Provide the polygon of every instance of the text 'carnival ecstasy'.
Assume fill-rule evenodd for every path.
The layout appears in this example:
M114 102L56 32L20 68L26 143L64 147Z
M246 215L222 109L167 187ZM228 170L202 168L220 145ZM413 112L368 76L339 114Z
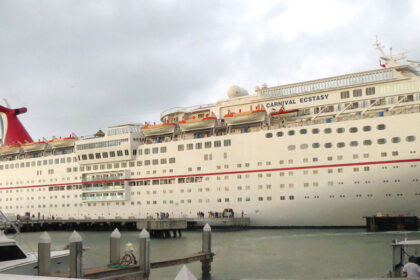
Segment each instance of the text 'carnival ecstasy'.
M174 108L161 113L161 124L126 124L108 127L104 133L100 131L92 137L78 137L73 134L68 137L34 142L21 124L17 116L26 112L26 108L14 109L0 106L3 144L0 148L0 210L8 215L33 216L46 219L102 219L155 217L158 212L168 212L171 217L196 217L197 212L221 212L231 208L235 214L250 217L252 226L359 226L364 224L363 217L380 213L384 215L420 215L420 156L419 152L420 122L420 81L417 62L398 63L404 56L386 55L378 43L385 64L375 70L292 84L270 87L264 84L256 89L256 94L250 95L242 88L233 85L228 91L228 99L211 104L187 108Z

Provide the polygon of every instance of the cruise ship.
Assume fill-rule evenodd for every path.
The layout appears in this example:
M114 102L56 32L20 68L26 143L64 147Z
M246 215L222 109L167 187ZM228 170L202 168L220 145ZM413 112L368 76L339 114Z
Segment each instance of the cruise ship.
M238 86L230 86L226 99L209 104L185 108L173 108L162 112L159 123L131 123L112 126L89 137L71 136L34 142L19 120L18 115L26 112L26 108L14 109L0 106L3 143L0 149L0 210L9 215L46 219L136 219L156 217L156 213L168 213L170 218L196 218L198 212L208 215L228 209L238 216L250 217L251 226L304 227L364 226L364 216L377 215L405 215L420 216L420 125L420 80L417 62L404 60L406 56L387 54L379 44L375 44L382 56L380 66L374 70L291 84L270 87L264 84L255 88L255 95Z

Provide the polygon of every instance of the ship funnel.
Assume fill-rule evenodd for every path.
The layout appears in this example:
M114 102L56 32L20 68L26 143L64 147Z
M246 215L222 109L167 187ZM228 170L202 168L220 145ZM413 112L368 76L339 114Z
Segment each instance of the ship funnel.
M0 127L2 138L3 145L9 145L21 143L29 143L33 142L31 137L26 130L16 115L22 114L27 112L27 108L10 109L2 106L0 106Z

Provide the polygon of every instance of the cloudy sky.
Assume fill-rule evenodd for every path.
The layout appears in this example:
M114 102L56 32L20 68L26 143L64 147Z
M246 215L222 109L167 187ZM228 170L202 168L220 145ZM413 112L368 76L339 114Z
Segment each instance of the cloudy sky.
M271 86L378 68L378 54L371 44L375 42L375 34L386 47L392 45L395 52L408 51L408 58L420 60L420 1L250 1L240 0L218 1L133 1L21 0L0 0L0 97L8 100L12 107L28 106L28 112L20 118L35 140L42 137L66 136L73 132L79 135L89 135L110 125L128 122L158 121L160 112L171 107L193 105L214 102L225 97L227 88L234 83L252 92L255 86L265 82Z

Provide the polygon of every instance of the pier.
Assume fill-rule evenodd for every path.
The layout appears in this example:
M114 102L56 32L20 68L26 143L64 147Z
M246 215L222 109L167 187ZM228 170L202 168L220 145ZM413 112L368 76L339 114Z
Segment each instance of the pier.
M418 225L419 225L417 216L369 216L365 217L366 221L366 230L369 231L399 231L403 230L416 231L418 230Z
M109 264L104 266L89 268L83 268L83 241L80 235L75 231L71 235L69 239L70 246L69 267L69 271L65 271L57 273L51 273L51 261L50 257L51 239L46 231L42 234L38 244L38 276L49 276L65 278L104 279L124 279L128 280L135 279L148 279L152 269L156 269L199 261L202 263L202 272L203 276L210 276L211 264L215 255L211 250L212 236L210 225L206 224L203 228L202 235L202 247L199 252L180 257L163 260L155 262L150 262L150 234L145 228L139 233L137 245L139 249L138 263L135 262L133 257L129 263L124 262L132 256L132 252L126 250L124 256L121 256L121 235L117 228L110 234L110 245Z

